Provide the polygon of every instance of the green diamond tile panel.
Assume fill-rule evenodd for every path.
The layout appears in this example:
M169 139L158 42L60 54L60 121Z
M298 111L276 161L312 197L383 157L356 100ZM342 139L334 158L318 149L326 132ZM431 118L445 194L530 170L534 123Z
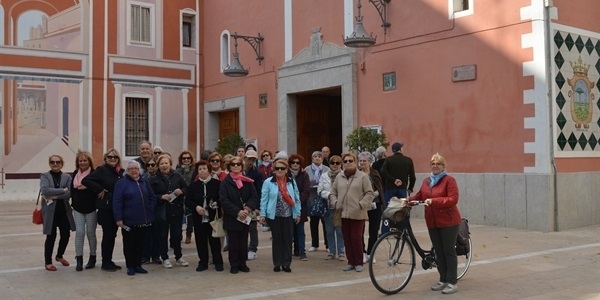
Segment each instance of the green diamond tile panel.
M589 55L591 55L594 50L594 45L591 39L589 37L586 43L585 42L585 47L588 52Z
M578 141L576 137L572 131L571 134L569 136L568 141L567 141L572 150L574 150L576 146Z
M584 133L581 133L580 138L579 136L578 142L582 150L585 150L585 148L588 142L586 137L585 137Z
M595 150L595 148L598 143L598 141L595 136L594 133L592 133L589 138L588 141L590 146L592 150Z
M554 59L556 64L558 66L559 70L563 65L565 61L561 53L559 52L558 52Z
M599 39L596 43L595 48L596 51L599 56L600 56L600 41Z
M555 80L560 89L562 88L565 82L564 76L563 78L561 71L560 73L559 71L555 79Z
M600 74L600 58L599 58L596 63L595 66L595 67L599 74ZM597 81L600 82L600 80ZM599 88L600 90L600 87Z
M562 132L558 135L557 142L561 150L565 150L564 149L567 143L567 141L565 137Z
M572 48L574 44L574 42L570 34L567 34L566 38L565 39L565 43L569 51L571 51Z
M562 93L563 92L559 92L558 96L556 98L556 102L560 109L562 110L566 101Z
M575 45L579 53L581 53L585 46L583 40L582 41L581 36L578 36L575 42Z
M557 47L558 48L560 49L564 42L564 40L561 34L557 31L554 37L554 41Z
M567 121L562 112L561 111L557 117L556 122L559 126L560 129L562 130L567 122Z
M597 121L598 126L600 127L600 116ZM599 105L600 107L600 104Z

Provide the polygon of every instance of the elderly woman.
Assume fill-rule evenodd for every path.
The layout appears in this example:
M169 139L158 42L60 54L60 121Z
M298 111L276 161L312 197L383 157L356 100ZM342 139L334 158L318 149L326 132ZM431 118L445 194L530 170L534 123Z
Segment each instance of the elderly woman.
M261 195L260 208L260 224L267 222L272 231L272 256L275 272L279 272L282 268L284 272L292 272L290 267L292 260L292 240L293 236L292 232L294 223L299 223L301 207L299 191L288 172L288 163L284 160L278 160L274 162L274 176L270 177L263 183Z
M301 217L299 222L294 224L294 256L300 256L301 261L308 261L305 248L305 240L306 238L304 224L308 219L307 215L308 211L307 205L309 200L310 188L310 182L308 174L300 167L303 165L304 159L300 154L291 154L288 159L289 169L290 173L296 184L299 191L301 206ZM274 160L277 161L281 159L277 158ZM285 152L283 151L279 153Z
M105 271L112 272L122 269L112 261L114 246L118 228L117 228L113 213L112 206L114 186L118 180L122 178L124 170L121 167L121 157L117 149L111 148L104 154L104 164L99 167L93 172L92 172L82 180L82 184L92 191L97 197L96 203L98 222L102 227L103 235L101 244L102 260L101 270Z
M227 230L228 240L229 262L231 267L230 272L236 275L239 271L244 272L249 272L250 270L246 263L247 259L250 216L251 212L258 208L259 202L258 196L252 180L242 174L244 163L241 157L235 156L229 162L227 166L229 173L220 186L219 193L219 200L224 213L223 220L223 228Z
M457 238L459 225L461 221L461 215L458 209L457 205L459 198L458 186L454 177L447 175L446 166L446 162L443 156L436 153L432 157L430 161L431 171L430 176L424 179L421 187L415 195L410 197L410 200L419 200L428 205L425 208L425 218L431 241L436 253L436 257L437 269L440 276L438 283L430 288L435 291L441 291L445 294L455 293L457 289L457 256L455 246Z
M175 170L183 177L188 187L192 182L194 171L194 159L192 154L189 150L185 150L180 153L178 159L178 163ZM192 212L186 209L186 236L185 243L190 245L191 241L191 237L194 229L193 224Z
M156 201L152 190L148 181L142 178L141 173L142 172L140 164L133 160L127 163L125 176L115 184L113 200L113 212L117 227L122 227L123 250L126 262L127 271L127 275L132 276L138 273L145 274L149 272L141 267L141 260L146 230L151 224L154 218L153 214Z
M386 148L382 146L381 146L377 148L373 154L375 160L372 164L371 168L374 169L380 173L381 173L381 169L385 161L386 155Z
M344 239L343 239L341 226L334 226L333 217L335 210L335 204L328 201L328 213L325 219L326 233L326 237L329 245L326 260L330 260L334 259L336 254L338 255L338 260L345 261ZM329 199L332 184L340 172L342 160L340 156L335 155L330 157L329 164L330 169L329 172L322 174L318 186L318 194L325 199Z
M42 201L43 221L43 232L46 236L44 247L45 265L45 269L49 271L57 271L56 267L52 263L52 258L53 250L57 234L57 227L60 231L60 239L55 259L64 266L70 266L69 262L62 257L68 244L71 230L75 230L72 209L68 201L70 197L70 189L72 182L72 177L61 171L64 164L64 159L59 155L51 155L48 160L50 168L48 172L41 174L40 179L40 191L45 201Z
M272 174L272 161L273 157L271 152L268 150L263 150L261 154L261 161L259 167L258 165L258 169L263 177L263 180L271 176Z
M163 210L156 210L157 206L155 206L154 214L155 218L153 223L146 231L146 236L144 242L144 248L142 256L142 264L148 263L152 260L153 264L162 264L160 257L160 245L159 241L161 235L159 226L155 224L157 222L156 215L164 212L164 204L163 206ZM142 178L148 180L158 172L158 167L157 163L158 156L153 156L146 164L147 171L142 173Z
M221 247L220 238L211 237L213 229L210 223L219 212L219 189L221 182L215 179L210 176L210 167L206 161L202 160L195 164L198 173L197 180L191 183L186 194L185 202L187 207L194 212L192 214L196 247L199 260L196 271L201 272L208 269L209 261L209 246L212 256L216 271L223 271L223 260L221 252Z
M222 181L226 178L227 174L223 169L224 161L222 155L217 152L212 152L209 157L209 161L211 168L211 176L216 179Z
M348 265L343 267L343 271L355 270L358 272L363 272L363 235L365 224L365 220L369 218L367 212L370 207L374 196L371 182L367 173L357 170L356 157L353 153L348 152L342 155L342 159L344 170L336 179L333 183L331 192L329 196L330 202L335 204L336 209L342 210L342 232L344 239L346 253L348 260Z
M323 165L323 154L319 151L314 151L311 156L312 161L311 165L307 166L304 170L309 176L310 184L310 192L309 201L320 201L320 196L318 196L317 189L321 175L329 171L329 167ZM323 223L323 236L326 237L326 232L324 218L320 216L314 216L310 215L311 246L308 251L313 252L319 248L319 222ZM327 240L325 238L325 245L327 249L328 244Z
M83 179L91 173L94 169L93 164L93 160L89 152L79 150L76 155L75 162L76 168L72 176L71 194L72 200L73 214L76 227L76 238L75 242L76 262L76 271L83 271L83 247L86 234L88 239L90 256L85 268L90 269L95 267L97 243L96 234L97 221L96 204L96 195L82 183Z
M366 262L370 259L371 250L378 238L381 222L381 217L382 213L381 204L384 203L384 195L383 182L379 172L371 167L374 158L370 152L363 152L358 155L358 164L359 170L367 174L368 174L373 190L374 199L368 211L369 231L369 236L367 248L364 256L367 256L362 260Z
M165 209L164 216L159 217L164 219L154 225L159 226L161 234L159 243L163 267L168 269L173 268L168 255L169 244L174 251L176 265L186 267L190 264L183 259L181 244L182 236L182 223L184 200L184 192L188 187L183 177L172 168L172 160L170 156L164 154L159 156L157 161L159 170L156 175L150 178L150 183L158 202L164 206L160 209Z

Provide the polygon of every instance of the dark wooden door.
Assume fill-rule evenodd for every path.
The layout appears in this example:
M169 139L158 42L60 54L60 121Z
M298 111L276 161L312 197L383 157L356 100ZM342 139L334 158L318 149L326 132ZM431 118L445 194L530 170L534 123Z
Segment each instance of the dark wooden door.
M239 110L233 110L231 111L225 111L219 113L219 140L230 134L235 133L239 133Z
M310 164L311 155L313 151L320 151L324 145L329 146L333 154L340 154L342 149L341 116L341 97L328 95L297 95L297 147L298 153L305 158L305 165Z

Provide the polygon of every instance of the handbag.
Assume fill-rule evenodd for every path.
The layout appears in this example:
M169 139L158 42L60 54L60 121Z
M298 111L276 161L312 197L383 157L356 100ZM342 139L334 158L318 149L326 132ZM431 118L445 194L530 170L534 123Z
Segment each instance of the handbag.
M337 209L334 211L332 219L334 227L341 227L342 225L342 209L340 208L341 209Z
M322 198L317 196L316 198L312 200L309 204L308 213L309 216L318 217L322 217L326 216L328 206L325 199Z
M213 230L212 231L212 237L216 238L220 238L226 236L226 232L223 226L223 218L219 218L218 214L218 210L216 214L215 213L215 217L210 223L210 224Z
M41 189L38 194L38 195L35 208L34 209L32 217L32 222L37 225L43 224L43 214L41 209L38 209L38 207L40 199L41 193Z

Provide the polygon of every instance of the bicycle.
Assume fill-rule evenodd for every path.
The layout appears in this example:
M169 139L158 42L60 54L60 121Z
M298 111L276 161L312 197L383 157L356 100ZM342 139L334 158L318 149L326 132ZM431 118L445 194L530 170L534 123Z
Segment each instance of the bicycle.
M370 254L369 265L370 278L376 289L385 294L390 295L400 292L409 282L416 266L415 259L415 249L422 259L421 264L424 270L430 269L436 266L436 255L434 249L429 250L425 250L421 248L414 235L410 221L410 206L407 207L405 219L397 223L385 218L384 222L390 227L390 231L384 234L376 241ZM469 236L468 244L470 251L465 255L457 255L458 259L458 266L457 279L462 278L468 270L471 263L473 247ZM416 206L427 205L420 201L411 201L411 206Z

